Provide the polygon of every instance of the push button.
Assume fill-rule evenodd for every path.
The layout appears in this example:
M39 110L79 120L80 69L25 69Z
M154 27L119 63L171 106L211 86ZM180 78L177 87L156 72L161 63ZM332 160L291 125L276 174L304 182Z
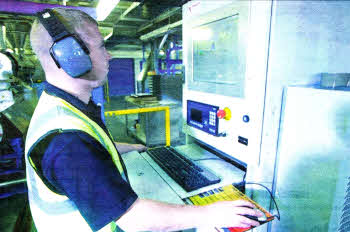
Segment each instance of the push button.
M221 109L217 111L217 117L220 119L230 120L231 118L231 112L229 108L225 107L223 110Z
M217 116L220 120L221 119L225 118L226 114L227 113L223 110L218 110L217 112Z
M243 121L246 123L250 121L250 119L248 115L244 115L243 117Z

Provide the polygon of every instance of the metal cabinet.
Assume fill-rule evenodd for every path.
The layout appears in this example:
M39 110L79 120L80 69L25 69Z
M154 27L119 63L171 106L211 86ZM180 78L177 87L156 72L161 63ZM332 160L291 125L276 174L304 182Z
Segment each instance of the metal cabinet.
M165 145L165 115L164 111L158 111L160 112L141 113L136 117L128 117L127 124L128 129L128 133L135 137L147 146ZM161 101L157 103L149 104L130 102L129 100L128 104L128 108L140 108L151 107L168 106L170 109L170 136L172 143L177 142L181 139L182 115L182 111L181 104L169 102L165 103Z

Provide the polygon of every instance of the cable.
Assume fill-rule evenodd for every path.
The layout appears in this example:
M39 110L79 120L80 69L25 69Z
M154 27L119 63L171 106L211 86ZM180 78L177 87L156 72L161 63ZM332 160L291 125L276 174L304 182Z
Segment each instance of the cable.
M265 186L259 183L249 182L248 182L245 184L258 185L266 189L269 193L276 207L276 209L278 213L278 215L272 215L275 216L280 222L280 214L278 206L270 190Z
M245 182L245 180L247 172L245 172L243 178L243 182Z
M225 161L219 158L204 158L202 159L191 159L191 161L198 161L211 160L220 160Z

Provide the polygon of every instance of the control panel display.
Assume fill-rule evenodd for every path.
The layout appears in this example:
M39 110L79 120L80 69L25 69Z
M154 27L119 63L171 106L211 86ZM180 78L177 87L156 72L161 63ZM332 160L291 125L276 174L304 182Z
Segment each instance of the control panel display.
M213 135L218 136L218 122L217 112L220 108L218 106L214 106L202 103L189 100L187 102L187 124L191 126L206 132Z
M191 109L191 119L199 123L202 123L203 121L202 111L195 109Z

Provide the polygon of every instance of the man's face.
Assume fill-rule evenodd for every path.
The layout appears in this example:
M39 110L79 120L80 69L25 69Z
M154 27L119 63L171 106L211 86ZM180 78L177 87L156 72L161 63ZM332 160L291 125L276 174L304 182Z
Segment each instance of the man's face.
M94 80L99 81L98 85L101 86L106 82L109 68L109 62L110 58L111 58L104 45L104 41L96 25L91 24L87 23L87 25L82 32L78 32L84 42L88 48L90 52L90 56L92 63L92 70L84 76L89 80Z

